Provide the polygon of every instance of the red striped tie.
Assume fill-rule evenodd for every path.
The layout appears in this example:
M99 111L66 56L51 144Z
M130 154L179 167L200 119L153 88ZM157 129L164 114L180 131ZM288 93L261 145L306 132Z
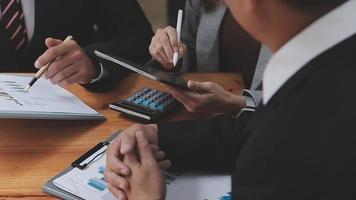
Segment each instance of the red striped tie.
M16 51L20 51L22 49L26 46L28 40L26 27L24 19L24 14L22 10L21 0L0 0L1 14L2 22L5 29L5 31L8 35L11 42L11 43Z

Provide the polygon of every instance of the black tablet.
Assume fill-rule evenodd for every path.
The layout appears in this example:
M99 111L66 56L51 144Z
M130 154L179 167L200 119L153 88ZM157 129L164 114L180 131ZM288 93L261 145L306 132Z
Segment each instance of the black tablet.
M168 84L174 86L181 88L181 89L190 90L187 85L187 81L181 78L177 75L173 75L159 69L147 66L143 66L117 57L102 53L102 52L96 50L94 53L98 57L115 63L130 70L140 74L144 76L153 80Z

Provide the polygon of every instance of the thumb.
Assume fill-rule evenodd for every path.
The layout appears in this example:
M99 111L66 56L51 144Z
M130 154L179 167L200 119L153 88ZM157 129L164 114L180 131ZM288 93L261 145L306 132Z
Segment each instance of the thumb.
M138 131L137 133L136 131L136 137L138 148L139 156L141 159L141 163L144 164L152 163L156 163L155 158L150 147L148 140L142 131Z
M197 92L208 93L210 93L212 90L212 83L210 82L201 82L191 81L192 80L188 81L188 87L193 90Z
M61 40L51 38L47 38L45 41L46 46L49 48L56 46L60 44L62 44L63 41Z

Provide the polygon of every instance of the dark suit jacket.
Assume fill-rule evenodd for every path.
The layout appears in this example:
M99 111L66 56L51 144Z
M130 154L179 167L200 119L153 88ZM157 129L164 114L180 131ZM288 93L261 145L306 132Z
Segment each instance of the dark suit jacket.
M183 170L192 170L216 172L232 172L232 193L233 199L244 200L282 200L301 199L305 200L328 199L356 199L356 128L355 124L356 116L356 95L354 91L356 84L356 34L311 61L291 78L272 98L266 106L262 106L255 114L245 113L237 119L222 116L206 121L190 121L175 123L165 123L159 124L159 138L161 147L172 161L173 166Z
M144 64L149 58L148 46L153 35L151 27L142 10L136 0L49 0L35 0L35 29L33 37L26 49L21 55L16 55L9 46L9 42L4 31L4 27L0 20L0 72L35 72L34 62L46 49L44 42L47 37L63 39L68 35L72 35L79 44L91 55L93 50L96 49ZM104 80L88 87L94 89L100 89L112 87L123 74L121 69L105 61L104 66L108 71L107 76ZM98 30L95 31L93 27L96 23Z

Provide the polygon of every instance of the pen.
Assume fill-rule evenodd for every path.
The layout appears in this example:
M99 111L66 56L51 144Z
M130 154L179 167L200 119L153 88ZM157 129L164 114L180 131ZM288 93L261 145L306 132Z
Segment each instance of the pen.
M26 85L25 91L28 91L34 84L45 72L55 60L54 60L50 62L44 66L41 67L41 68L32 79L27 86ZM72 39L72 36L69 35L63 42L63 44L66 43Z
M182 25L183 11L181 10L178 11L177 25L176 30L177 30L178 44L180 44L180 38ZM173 55L173 63L175 67L177 63L179 58L179 50L177 51L175 51Z

